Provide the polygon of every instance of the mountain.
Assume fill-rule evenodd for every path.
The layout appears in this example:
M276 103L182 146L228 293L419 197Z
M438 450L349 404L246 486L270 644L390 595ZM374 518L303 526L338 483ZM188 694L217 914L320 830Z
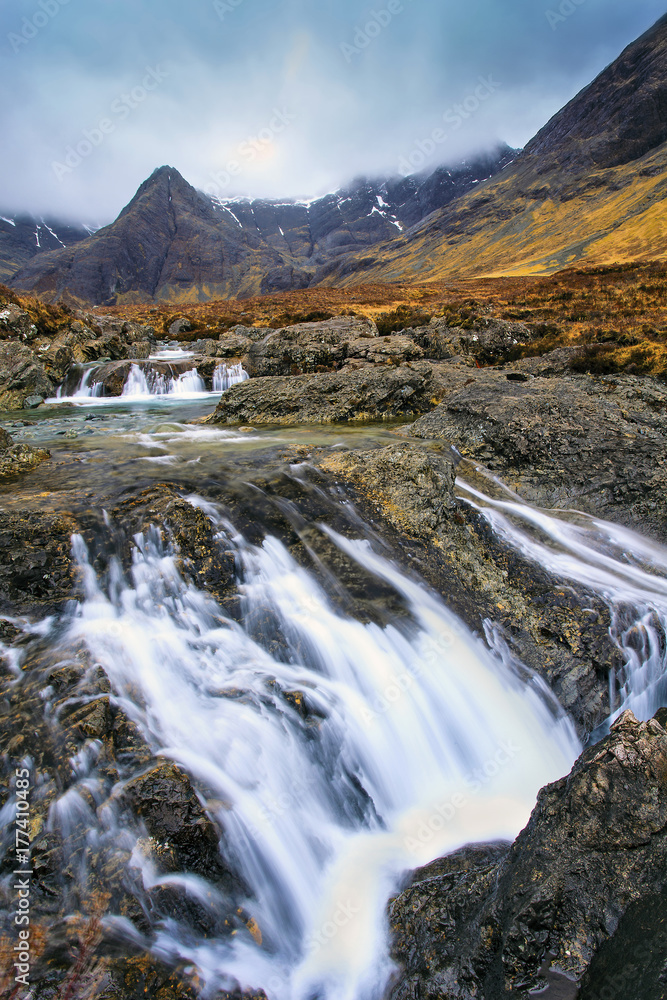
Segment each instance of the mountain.
M54 250L68 247L89 237L94 230L82 225L78 226L51 218L41 218L26 214L14 215L10 212L0 213L0 282L5 282L22 267L34 258Z
M551 273L572 264L602 265L667 258L667 14L630 46L586 88L548 122L507 169L375 251L332 262L318 276L319 281L334 285L373 281L442 279L451 275L499 275Z
M51 300L112 304L158 301L181 302L262 294L319 284L341 286L358 283L442 279L455 275L506 275L551 273L574 263L598 265L667 258L667 14L630 46L547 124L520 153L505 147L473 163L449 169L441 167L429 176L357 181L345 189L310 202L211 198L192 188L173 167L160 167L143 185L114 223L71 245L34 255L12 275L9 284Z
M450 169L443 167L426 176L374 181L361 179L341 191L307 202L212 198L194 189L173 167L161 167L148 178L113 223L80 242L31 259L10 278L9 285L51 299L65 299L96 304L133 303L152 300L177 302L258 294L309 286L318 271L340 256L373 247L406 230L511 163L517 152L504 146L493 153Z

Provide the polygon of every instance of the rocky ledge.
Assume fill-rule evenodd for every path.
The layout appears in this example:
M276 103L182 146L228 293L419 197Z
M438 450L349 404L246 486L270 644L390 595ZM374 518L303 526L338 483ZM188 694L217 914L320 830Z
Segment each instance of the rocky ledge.
M391 991L391 1000L486 1000L533 995L574 999L580 986L580 999L664 1000L667 990L667 715L663 709L653 720L640 724L629 711L618 719L608 737L581 755L569 776L541 790L530 821L512 846L494 845L469 847L413 873L409 883L390 906L394 958L402 969Z
M36 449L24 444L16 444L8 433L0 428L0 480L34 469L50 457L50 453L42 449Z

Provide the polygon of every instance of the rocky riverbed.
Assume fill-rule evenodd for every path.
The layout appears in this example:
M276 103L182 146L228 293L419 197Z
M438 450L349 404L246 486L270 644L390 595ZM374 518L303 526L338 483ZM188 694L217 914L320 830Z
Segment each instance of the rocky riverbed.
M278 668L307 653L308 643L285 633L268 604L248 618L248 584L239 582L240 553L225 519L253 546L272 536L327 594L338 614L361 626L381 630L410 620L406 598L321 529L322 523L348 541L363 536L430 587L520 683L540 691L557 727L568 715L585 750L570 774L544 788L518 840L466 845L403 878L388 908L395 968L385 992L392 1000L521 996L544 987L549 998L616 996L649 1000L664 998L667 961L665 860L667 741L665 710L639 721L629 710L607 725L630 696L629 663L665 670L664 571L667 388L651 378L579 375L571 367L577 348L509 364L506 353L535 335L524 324L492 321L472 331L449 327L442 320L380 338L372 321L351 316L275 330L241 327L184 345L207 380L220 360L242 365L252 377L211 400L168 411L41 406L84 365L95 364L108 404L119 394L132 364L146 363L158 348L154 329L102 318L76 319L48 343L19 310L5 317L0 399L7 409L0 453L0 514L4 692L2 737L6 803L10 802L11 768L26 758L39 780L32 801L36 999L59 995L194 997L200 991L193 964L155 946L155 928L180 926L197 941L236 939L269 954L272 947L224 817L231 807L184 761L165 758L140 705L82 639L61 641L76 607L91 599L91 574L108 585L111 603L124 575L148 595L158 584L136 577L150 543L172 558L185 589L167 574L161 605L177 616L195 591L210 600L276 662L260 694L250 687L226 692L223 698L281 708L315 746L328 713L306 684L286 682ZM546 514L519 545L517 531L500 532L495 513L519 523L513 492ZM626 581L623 601L599 573L556 572L575 551L583 562L600 558ZM600 518L654 538L654 554L611 547ZM370 823L369 795L352 766L340 808ZM266 980L217 986L217 997L284 996ZM205 879L212 908L189 879ZM86 544L88 564L71 541L75 535ZM667 702L659 677L650 697ZM528 544L542 545L542 562Z

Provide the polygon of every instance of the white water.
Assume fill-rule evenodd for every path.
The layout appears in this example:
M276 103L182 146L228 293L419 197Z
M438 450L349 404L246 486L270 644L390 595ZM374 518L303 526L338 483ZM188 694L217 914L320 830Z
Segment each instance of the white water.
M97 368L93 366L85 371L78 387L74 392L70 399L83 399L100 398L103 394L103 384L92 381L91 385L91 380ZM65 401L65 397L62 397L62 386L57 391L56 399L60 401Z
M210 987L263 987L271 1000L378 1000L391 971L385 936L385 903L400 874L473 840L513 839L528 819L539 788L567 772L580 749L572 727L539 680L529 684L506 667L448 611L439 599L375 553L366 541L351 541L322 528L345 555L394 588L409 613L391 625L363 624L335 609L313 575L297 564L281 542L268 536L259 548L243 540L211 504L191 498L214 521L222 547L236 552L245 625L236 624L209 596L185 584L157 538L138 536L130 581L113 562L105 591L89 566L83 541L75 537L75 551L82 568L86 595L69 628L68 642L82 639L106 671L125 710L140 724L154 746L183 766L210 792L209 809L225 831L231 858L253 891L245 906L262 932L263 947L244 931L229 939L196 940L172 924L157 932L156 950L194 963ZM301 690L313 715L306 722L279 692ZM283 653L278 660L258 640L263 622L269 636L281 635ZM136 852L147 888L157 877ZM190 877L187 889L206 899L201 883Z
M215 368L212 381L213 387L212 392L207 392L205 382L196 368L171 377L141 363L132 363L120 397L105 397L103 383L94 381L95 365L85 371L78 387L71 396L63 396L61 386L53 399L49 399L47 403L93 403L108 404L120 398L125 402L139 402L169 396L195 400L222 393L235 384L247 380L249 376L240 363L231 366L221 363ZM181 360L192 356L191 352L163 351L153 359Z
M462 497L485 517L497 535L554 576L580 584L606 599L612 613L612 636L624 657L623 667L610 678L610 696L614 709L610 722L628 708L640 719L648 721L667 700L667 548L628 529L575 511L547 511L527 505L517 496L503 486L507 500L493 499L458 478L457 483Z
M232 386L248 379L249 375L243 368L240 363L229 367L224 363L217 366L214 372L213 379L213 391L217 393L226 391Z

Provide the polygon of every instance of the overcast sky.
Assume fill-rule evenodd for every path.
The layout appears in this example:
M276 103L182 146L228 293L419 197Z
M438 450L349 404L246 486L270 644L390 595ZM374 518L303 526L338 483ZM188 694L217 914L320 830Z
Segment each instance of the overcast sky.
M235 195L306 197L325 193L360 175L392 174L459 160L502 140L519 147L623 49L665 12L664 0L377 0L172 0L4 0L0 11L1 105L0 210L46 212L86 222L110 222L157 165L171 164L196 186L224 197Z

